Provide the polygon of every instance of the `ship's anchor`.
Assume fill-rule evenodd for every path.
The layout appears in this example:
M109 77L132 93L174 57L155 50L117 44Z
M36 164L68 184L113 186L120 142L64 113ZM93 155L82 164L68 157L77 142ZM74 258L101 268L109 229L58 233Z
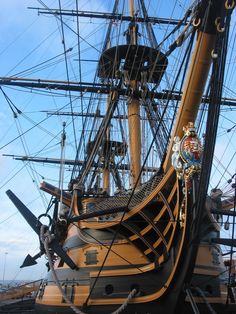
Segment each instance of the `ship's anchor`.
M27 222L36 233L39 237L40 235L40 230L42 225L43 225L39 220L21 201L10 189L6 193L10 199L25 219ZM63 249L59 243L58 239L55 237L50 243L50 249L54 252L72 269L77 269L77 267L75 263L74 262ZM43 255L45 253L44 252L41 247L40 253L39 253L33 257L29 256L27 256L22 266L23 267L29 266L35 264L37 264L36 263L35 259ZM44 216L48 214L44 214L39 216L40 218ZM31 264L27 263L31 262Z

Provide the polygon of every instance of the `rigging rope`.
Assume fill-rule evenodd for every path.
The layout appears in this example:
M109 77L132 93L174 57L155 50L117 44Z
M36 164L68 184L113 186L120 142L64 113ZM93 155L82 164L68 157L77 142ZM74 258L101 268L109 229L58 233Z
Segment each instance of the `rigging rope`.
M209 313L213 314L217 314L214 310L211 305L208 301L204 293L201 288L197 287L193 288L198 292L203 299L205 303L206 304L209 311Z
M40 231L40 241L43 243L47 258L48 258L49 265L55 282L62 295L64 299L74 312L78 314L85 314L85 313L81 311L76 307L74 305L69 299L62 288L62 287L55 271L50 252L49 245L53 239L53 237L50 233L48 229L45 225L42 225Z
M226 60L229 29L230 14L228 14L227 17L226 29L225 33L217 33L216 43L215 47L218 55L218 59L213 59L213 64L212 69L210 86L211 88L210 92L209 107L206 128L205 145L203 155L201 171L200 176L199 185L197 193L198 197L194 205L193 204L193 209L197 215L195 219L192 224L193 233L195 234L194 238L192 242L192 246L197 246L200 240L200 230L205 208L205 202L210 179L211 167L213 158L218 125L219 118L223 84L225 64ZM209 4L208 7L209 10Z
M67 123L63 122L63 130L61 136L61 152L60 165L59 176L59 180L60 198L60 210L58 211L62 212L62 208L63 204L62 199L63 201L63 190L64 180L65 156L65 147L66 135L65 130L66 124Z
M44 131L45 131L49 134L53 136L53 140L59 136L60 132L54 136L54 135L47 130L47 131L43 128L40 125L44 122L48 120L53 114L58 113L69 105L71 103L68 103L62 107L55 112L53 113L49 113L46 118L43 119L37 123L36 123L32 120L28 118L22 113L21 114L32 123L34 124L33 126L25 131L21 134L11 140L4 145L0 147L0 150L4 148L10 144L24 135L35 128L36 127L38 127ZM43 148L44 149L49 143ZM52 141L51 139L50 143ZM41 149L40 153L42 151ZM17 113L19 113L18 111ZM1 90L2 92L2 89ZM14 114L14 111L13 112Z
M229 297L229 291L231 283L232 266L234 265L233 262L233 246L235 230L235 226L236 220L235 221L236 208L236 173L235 173L232 178L232 179L234 178L235 179L234 182L234 206L233 211L234 213L232 225L232 233L231 237L232 245L230 251L230 267L228 277L228 284L227 299L227 303L228 305Z
M171 96L174 91L176 86L178 82L178 78L182 70L182 68L185 62L185 64L183 74L181 82L181 85L179 90L181 91L183 85L187 70L187 66L188 66L192 49L194 38L194 36L195 32L193 32L190 40L185 54L180 66L175 80L173 84L172 90L170 92L170 96L167 101L166 106L167 108L171 100ZM172 130L174 125L174 121L178 107L178 101L177 101L175 106L173 116L172 115L171 128L169 129L168 138L169 139L170 139L171 133Z
M27 74L36 73L34 72L30 72L28 71L33 71L31 70L36 69L41 66L44 65L44 67L37 70L38 71L45 68L46 67L45 65L49 62L58 58L59 57L60 57L66 53L67 53L71 52L73 48L69 48L64 52L57 55L48 59L45 61L41 62L34 66L28 68L23 71L16 73L13 75L11 76L16 77L18 77L23 74L26 76ZM51 64L53 65L58 63L61 59L59 60L49 64L50 66ZM48 65L47 66L48 68Z
M99 52L100 54L100 52L95 46L90 44L86 39L82 37L78 34L67 24L63 21L62 20L62 24L67 27L70 31L74 33L75 35L80 37L82 41L83 41L92 48ZM60 17L58 17L58 12L55 12L55 13L41 0L37 0L42 6L54 15L56 19L60 20Z
M78 230L78 235L81 240L88 244L94 243L86 237L83 233L84 233L89 237L91 238L99 244L105 248L108 249L110 244L110 240L109 243L107 240L106 242L104 241L102 242L95 237L90 234L84 228L82 233L81 230L79 226L77 224L73 223L72 223ZM127 259L115 251L111 249L111 252L124 261L135 268L141 273L144 273L144 271L136 265L131 262ZM152 282L155 283L155 281Z
M79 77L79 81L81 85L82 83L82 71L81 54L81 46L79 38L79 36L77 36L77 41L78 59L78 63ZM84 113L84 106L83 93L81 90L80 95L80 100L81 108L81 112ZM77 34L80 34L80 26L79 21L79 17L77 14L76 20ZM85 130L84 129L84 117L82 114L81 120L82 128L82 132L80 133L84 134ZM79 7L78 0L76 0L76 12L80 11L79 10ZM85 140L83 144L84 148L84 155L85 153Z
M132 195L131 196L132 198ZM114 238L115 238L115 237L114 236ZM112 247L112 244L111 245ZM106 258L105 257L105 259L106 259ZM115 312L114 311L114 313L115 313ZM117 313L118 313L118 312L117 311Z
M66 302L75 313L80 314L85 314L85 313L78 309L71 301L67 296L64 291L58 278L55 270L54 267L53 263L49 246L52 241L54 237L49 231L47 226L43 225L42 224L40 231L40 241L43 243L47 258L48 258L49 265L55 282L63 297ZM111 313L112 314L120 314L127 306L130 300L136 295L137 291L136 289L132 289L128 296L125 300L123 304L116 310Z
M62 15L60 17L60 18L62 34L62 42L64 50L64 54L66 70L67 82L69 86L69 80L70 82L69 76L69 72L68 61L66 53L67 49L66 48L65 36L64 31L64 26L63 22ZM70 88L68 91L69 93L70 107L72 115L73 135L74 134L75 147L77 150L77 139L75 127L75 119L73 115L73 111L72 100ZM62 0L57 0L59 1L59 8L61 14L61 1Z
M92 287L90 291L90 293L85 302L85 306L87 304L90 297L99 277L102 270L108 257L113 245L116 238L118 234L125 216L125 211L124 211L121 217L116 230L112 239L108 250L106 254L102 264L98 273L98 274L95 279ZM161 124L159 124L156 130L155 134L151 143L145 159L142 166L136 182L133 189L131 194L127 203L127 207L129 206L133 197L134 193L142 174L142 172L147 161L156 137L159 131L160 125ZM165 106L165 107L160 118L160 120L162 120L164 116L167 109L167 106ZM190 46L191 48L191 43Z
M86 305L92 293L93 289L94 289L101 272L109 255L116 238L117 237L126 213L126 211L124 211L117 226L117 228L115 231L109 247L107 252L105 256L102 264L96 277L94 281L94 283L90 291L90 293L85 302L85 306ZM128 208L134 195L135 191L142 174L142 172L144 168L153 145L154 143L155 137L154 135L154 137L150 146L147 154L140 171L131 193L128 201L126 207ZM167 106L166 106L162 114L161 119L162 119L164 115L167 108ZM156 132L155 136L157 134L159 130L160 124L159 124L157 128Z

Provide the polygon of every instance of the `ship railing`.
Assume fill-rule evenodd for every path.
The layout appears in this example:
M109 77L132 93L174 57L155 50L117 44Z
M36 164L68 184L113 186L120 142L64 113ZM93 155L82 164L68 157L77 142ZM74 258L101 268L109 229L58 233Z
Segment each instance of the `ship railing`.
M6 301L14 299L18 299L26 297L31 297L33 298L37 292L42 281L42 279L34 281L31 282L28 282L18 286L11 287L8 289L0 292L0 302Z
M134 193L129 204L129 208L131 209L133 208L143 201L157 186L161 181L164 175L156 174L147 182L140 186L138 190ZM113 196L114 197L104 198L100 200L98 198L97 201L93 206L94 207L92 211L110 208L114 208L118 207L125 206L129 200L131 195L131 192L126 191L128 192L122 194ZM86 212L90 212L89 208L88 210L87 208Z

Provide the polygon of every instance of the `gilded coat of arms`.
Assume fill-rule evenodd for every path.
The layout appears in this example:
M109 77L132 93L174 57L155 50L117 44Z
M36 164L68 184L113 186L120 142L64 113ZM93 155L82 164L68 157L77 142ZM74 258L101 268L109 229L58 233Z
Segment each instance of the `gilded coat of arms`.
M183 178L183 175L190 176L195 172L199 172L201 167L202 153L202 145L200 140L197 135L196 130L192 122L190 122L183 128L184 134L182 139L176 136L174 140L172 160L172 164L176 170L177 174L180 179Z

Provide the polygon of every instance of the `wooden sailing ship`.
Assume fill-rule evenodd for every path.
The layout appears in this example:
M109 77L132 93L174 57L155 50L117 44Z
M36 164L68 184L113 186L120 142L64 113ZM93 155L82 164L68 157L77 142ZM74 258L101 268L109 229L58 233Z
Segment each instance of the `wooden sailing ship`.
M16 77L2 78L0 84L86 92L90 91L99 95L106 95L104 114L98 111L85 114L96 122L101 121L89 138L85 146L84 161L79 160L79 145L75 160L38 159L31 157L16 157L16 159L71 164L75 167L67 191L62 185L58 188L46 182L42 182L41 189L53 196L54 212L50 217L48 213L35 217L10 189L7 194L40 238L40 253L33 257L28 255L23 266L33 264L43 253L49 258L49 270L47 278L41 284L36 301L36 313L151 313L236 313L236 305L233 283L226 280L229 272L233 279L232 261L225 266L219 244L235 245L230 239L219 239L220 217L231 209L234 203L233 198L226 204L221 201L221 192L217 189L207 196L222 93L222 88L230 17L235 6L234 1L196 1L179 21L170 20L166 21L148 16L144 0L139 1L139 12L134 1L129 1L129 15L118 14L119 1L115 1L113 13L101 13L42 9L43 13L61 16L66 15L104 19L109 21L105 41L96 72L99 82L92 85L73 82L63 82L23 79ZM180 70L186 67L182 92L175 92L175 84L170 91L158 92L157 88L165 77L170 55L185 42L189 41L185 58L189 57ZM176 29L183 29L168 50L162 51L162 45L158 45L153 31L152 23L173 23ZM204 99L207 104L208 115L206 123L204 144L199 138L197 128L197 116ZM121 35L123 42L117 40L116 45L112 40L112 28L116 22L126 22L126 29ZM166 122L170 101L175 101L175 112L170 125ZM148 124L149 139L142 140L142 119ZM126 121L119 128L121 135L114 136L112 123ZM150 155L154 146L159 162L150 165ZM143 40L139 30L142 26L146 28L147 40ZM61 143L63 153L66 138L64 125ZM49 217L49 225L45 226L40 222L43 216ZM142 145L148 146L146 156L142 156ZM166 100L164 110L160 105L159 99ZM205 97L204 90L209 83L209 94ZM120 102L125 103L125 110L121 112ZM125 185L123 176L130 179Z

